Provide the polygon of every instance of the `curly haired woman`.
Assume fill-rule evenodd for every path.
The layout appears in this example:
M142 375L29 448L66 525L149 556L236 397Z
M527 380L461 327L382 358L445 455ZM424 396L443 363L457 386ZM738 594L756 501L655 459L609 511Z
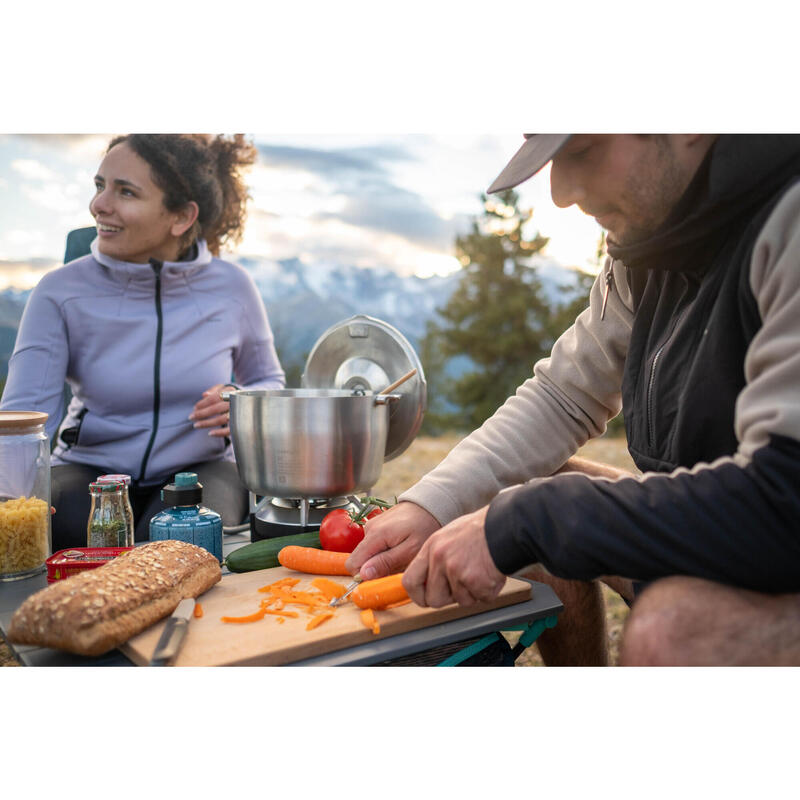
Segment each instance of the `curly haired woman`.
M248 196L241 172L256 160L256 148L241 136L131 134L112 139L98 170L90 208L98 231L89 254L45 275L33 291L23 315L0 409L36 409L49 413L47 432L55 440L52 458L53 550L85 545L89 503L88 484L103 473L128 473L138 541L147 538L149 519L162 508L159 489L179 471L196 471L204 488L203 503L221 514L225 525L241 523L247 509L247 492L239 479L229 438L228 405L219 394L226 385L244 388L281 388L285 381L262 300L251 278L241 267L218 258L221 245L241 240ZM62 422L65 379L74 394Z

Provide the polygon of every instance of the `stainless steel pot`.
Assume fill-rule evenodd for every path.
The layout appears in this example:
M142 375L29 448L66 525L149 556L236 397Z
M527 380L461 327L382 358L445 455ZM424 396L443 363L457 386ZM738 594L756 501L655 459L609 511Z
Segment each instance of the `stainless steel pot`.
M239 390L223 395L230 403L231 438L240 476L247 487L253 494L281 498L332 498L370 489L378 480L384 460L389 426L389 403L398 400L400 395L354 395L351 390L328 389L283 389L279 390Z

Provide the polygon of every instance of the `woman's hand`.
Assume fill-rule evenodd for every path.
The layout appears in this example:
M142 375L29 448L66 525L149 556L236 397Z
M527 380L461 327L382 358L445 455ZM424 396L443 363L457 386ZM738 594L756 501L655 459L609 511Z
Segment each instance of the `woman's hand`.
M189 419L194 421L194 428L212 428L207 435L215 437L230 437L229 419L229 402L221 399L221 392L226 389L235 390L234 386L230 384L217 384L204 391L201 398L195 405Z

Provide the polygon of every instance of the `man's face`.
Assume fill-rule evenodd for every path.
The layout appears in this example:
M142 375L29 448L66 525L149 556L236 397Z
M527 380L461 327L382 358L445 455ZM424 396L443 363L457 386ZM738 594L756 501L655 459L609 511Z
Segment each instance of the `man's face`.
M627 245L649 238L664 221L689 184L698 165L694 152L688 155L680 135L622 135L578 134L573 136L553 159L551 171L551 192L554 203L560 207L576 204L607 230L610 244Z

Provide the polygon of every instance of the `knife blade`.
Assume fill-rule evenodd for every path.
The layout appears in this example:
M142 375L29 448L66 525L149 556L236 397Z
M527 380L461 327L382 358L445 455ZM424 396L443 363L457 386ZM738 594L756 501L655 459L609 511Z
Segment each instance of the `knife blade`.
M150 666L166 666L168 662L176 656L179 650L188 629L189 621L193 615L195 604L195 598L187 598L180 601L176 608L168 619L157 644L150 662Z
M346 600L352 592L360 583L362 579L357 573L353 580L347 587L343 595L333 598L329 603L329 607L335 607Z

